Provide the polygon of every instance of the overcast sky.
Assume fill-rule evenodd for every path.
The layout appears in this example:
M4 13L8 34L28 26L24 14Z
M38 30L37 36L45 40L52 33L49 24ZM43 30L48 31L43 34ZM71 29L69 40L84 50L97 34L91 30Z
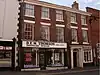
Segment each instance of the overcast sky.
M85 10L85 7L88 7L86 6L90 7L95 8L100 10L100 0L76 0L77 1L78 1L80 9L83 10ZM39 1L44 1L57 4L62 5L69 6L70 8L72 4L75 0L41 0Z

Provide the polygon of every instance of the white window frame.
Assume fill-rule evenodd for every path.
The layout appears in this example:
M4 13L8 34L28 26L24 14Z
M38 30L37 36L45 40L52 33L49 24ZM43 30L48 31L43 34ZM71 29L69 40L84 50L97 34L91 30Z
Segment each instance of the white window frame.
M46 32L46 35L48 33L48 36L46 36L46 40L48 40L49 42L50 38L50 27L46 25L42 25L41 28L43 27L47 27L48 28L48 32ZM42 34L41 33L41 35L42 35Z
M87 32L87 36L86 34L87 37L87 39L86 43L83 39L83 44L89 44L88 32L88 30L86 30L82 29L82 36L84 40L83 33L85 31Z
M83 25L87 25L86 20L86 16L82 15L81 16L81 24Z
M88 57L90 57L91 58L90 60L87 59L86 61L85 60L83 61L84 63L90 63L93 62L93 58L92 58L93 56L92 56L92 49L88 49L83 51L85 53L85 52L88 52ZM89 51L91 55L89 56ZM84 55L83 57L85 58L85 54ZM88 58L86 57L86 58Z
M64 21L64 20L63 17L64 19L63 14L63 10L56 10L56 21ZM59 15L60 18L58 18Z
M31 17L35 17L34 14L34 5L31 4L27 4L26 2L25 7L25 16ZM31 14L29 14L29 11L31 11ZM32 13L33 11L33 15ZM26 7L27 6L29 7ZM32 9L32 7L33 7L33 8ZM27 13L28 13L28 14L27 15Z
M56 31L57 31L57 28L62 28L63 30L63 41L61 42L64 42L64 27L62 27L56 26ZM56 32L56 33L56 37L58 33ZM57 42L60 42L58 39ZM58 37L57 36L57 38L58 38Z
M72 44L79 44L78 41L78 27L73 28L72 26L71 30L74 29L77 31L77 38L75 42L73 41L72 40ZM72 35L72 33L70 34ZM72 37L73 37L74 36L72 36Z
M41 10L41 17L42 19L46 19L50 20L49 12L49 8L45 7L42 7ZM47 12L47 17L45 17L43 16L45 11L46 14ZM45 9L47 10L44 10Z
M71 23L77 24L77 20L75 19L77 19L76 15L77 17L76 13L71 13L71 19L70 17ZM72 18L73 18L73 19L72 20Z

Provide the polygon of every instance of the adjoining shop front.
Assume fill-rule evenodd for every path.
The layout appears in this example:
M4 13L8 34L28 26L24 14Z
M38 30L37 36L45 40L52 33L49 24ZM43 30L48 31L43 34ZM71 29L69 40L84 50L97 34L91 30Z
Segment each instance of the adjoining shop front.
M87 45L71 45L71 67L72 69L76 67L80 67L83 68L83 67L91 65L93 62L92 51L92 47L89 45L85 46Z
M22 41L22 45L20 58L21 60L20 59L21 65L21 71L28 70L44 70L42 69L50 70L59 69L63 69L67 68L67 43L59 43L55 42L41 41Z

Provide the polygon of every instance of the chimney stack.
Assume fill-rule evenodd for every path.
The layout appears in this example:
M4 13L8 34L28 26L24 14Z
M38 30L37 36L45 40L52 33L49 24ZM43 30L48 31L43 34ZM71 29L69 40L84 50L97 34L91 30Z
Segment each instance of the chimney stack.
M79 5L75 0L72 5L72 8L77 9L79 9Z

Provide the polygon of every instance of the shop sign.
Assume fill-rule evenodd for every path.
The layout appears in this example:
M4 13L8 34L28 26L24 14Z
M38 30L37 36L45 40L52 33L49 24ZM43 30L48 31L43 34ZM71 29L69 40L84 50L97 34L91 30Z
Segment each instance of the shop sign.
M35 41L22 41L22 47L38 47L39 45L39 43Z
M12 50L12 47L2 46L0 46L0 50Z
M67 48L67 43L58 43L54 42L42 41L23 41L22 43L22 47L32 47L45 48Z

